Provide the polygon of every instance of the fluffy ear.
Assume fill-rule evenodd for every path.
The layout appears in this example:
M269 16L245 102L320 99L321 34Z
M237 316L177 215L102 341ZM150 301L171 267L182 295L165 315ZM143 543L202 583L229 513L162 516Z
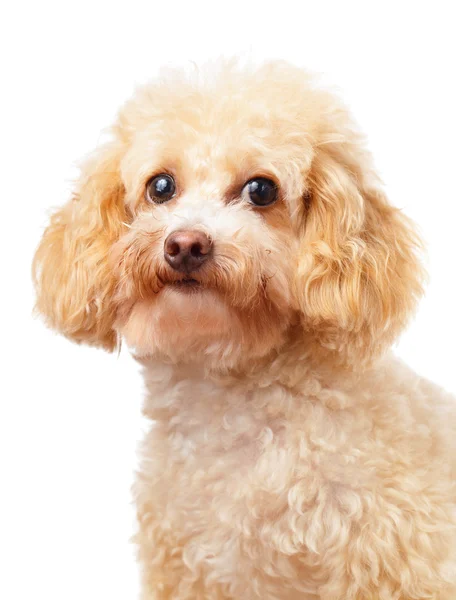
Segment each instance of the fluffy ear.
M109 249L119 236L126 218L123 198L124 190L120 176L119 162L122 153L120 145L113 142L97 151L84 165L76 191L70 201L53 215L35 255L33 271L37 295L36 310L44 316L47 324L73 340L103 347L112 351L116 345L116 334L113 329L114 316L111 301L114 282L108 262Z
M335 142L322 145L317 151L312 165L309 184L310 197L302 233L302 240L297 282L297 293L305 327L324 349L337 352L343 363L353 365L366 362L390 345L406 324L422 292L424 273L418 257L421 243L411 223L400 211L389 204L370 165L369 157L355 139L353 144Z

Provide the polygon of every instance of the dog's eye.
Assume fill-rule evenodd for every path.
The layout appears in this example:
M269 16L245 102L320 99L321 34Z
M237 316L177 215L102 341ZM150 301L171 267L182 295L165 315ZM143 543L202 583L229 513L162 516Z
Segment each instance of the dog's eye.
M160 203L166 202L174 196L176 187L173 178L167 174L159 174L148 181L146 188L146 198L149 202Z
M276 201L278 192L276 184L272 181L266 178L258 177L247 182L243 189L242 196L248 200L248 201L256 206L267 206Z

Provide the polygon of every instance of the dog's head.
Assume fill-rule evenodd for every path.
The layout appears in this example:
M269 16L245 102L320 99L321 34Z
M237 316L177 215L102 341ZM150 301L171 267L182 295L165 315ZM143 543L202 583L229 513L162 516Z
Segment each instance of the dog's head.
M316 347L351 365L370 359L389 345L403 328L421 292L422 272L416 254L420 244L409 221L388 203L381 189L362 139L346 111L332 94L317 89L310 75L283 63L272 63L255 70L226 63L211 74L172 72L141 90L124 106L112 131L112 139L86 162L74 198L54 215L35 256L38 308L49 324L74 340L113 349L121 335L141 355L163 355L176 361L202 360L233 367L241 359L252 360L279 348L290 335L304 337Z

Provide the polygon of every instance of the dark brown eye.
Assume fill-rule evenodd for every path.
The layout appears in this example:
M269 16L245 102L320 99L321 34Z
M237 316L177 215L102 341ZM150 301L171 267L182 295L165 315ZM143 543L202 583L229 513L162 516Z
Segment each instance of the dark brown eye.
M169 174L159 174L148 181L146 188L146 199L150 202L159 203L163 203L171 199L174 195L176 189L174 180Z
M277 200L278 190L276 185L273 181L266 178L258 177L247 182L243 189L242 196L256 206L262 207L270 205Z

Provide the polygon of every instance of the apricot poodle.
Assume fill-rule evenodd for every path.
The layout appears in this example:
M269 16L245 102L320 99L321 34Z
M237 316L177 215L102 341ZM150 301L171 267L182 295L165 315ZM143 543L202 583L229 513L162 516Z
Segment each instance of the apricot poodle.
M84 164L74 195L52 218L34 258L38 309L49 325L73 340L114 350L123 339L142 364L148 392L144 409L152 424L142 446L143 462L134 490L139 523L136 538L143 577L142 600L456 600L456 402L441 389L416 375L388 351L407 323L422 292L423 272L419 258L421 246L411 222L385 198L364 141L339 98L320 87L315 77L284 62L274 62L258 67L225 60L202 70L169 70L137 92L121 110L108 139Z

